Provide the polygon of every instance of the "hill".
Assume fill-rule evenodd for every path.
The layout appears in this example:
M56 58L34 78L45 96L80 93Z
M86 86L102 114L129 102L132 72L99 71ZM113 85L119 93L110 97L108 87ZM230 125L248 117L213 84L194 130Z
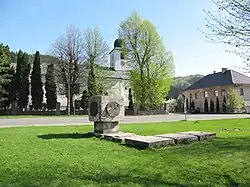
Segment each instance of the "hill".
M180 94L181 94L183 90L187 88L191 85L195 83L197 81L204 77L204 75L196 74L197 75L192 75L180 77L176 77L175 76L174 81L173 85L172 85L167 97L168 99L172 98L176 99L179 95Z
M57 60L55 57L48 55L46 55L40 54L40 58L41 64L48 64ZM17 61L17 56L18 52L11 52L12 58L12 63L16 63ZM29 60L32 65L34 58L34 54L28 54L29 56Z

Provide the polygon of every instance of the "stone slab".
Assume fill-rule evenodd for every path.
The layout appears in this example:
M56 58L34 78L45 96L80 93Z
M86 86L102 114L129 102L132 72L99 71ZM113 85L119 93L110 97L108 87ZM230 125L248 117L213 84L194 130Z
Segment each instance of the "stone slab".
M152 136L144 136L134 135L136 136L126 137L125 140L126 145L133 147L140 148L151 148L162 147L172 145L174 145L174 140L169 138L165 138Z
M170 133L169 134L165 134L157 135L154 137L168 138L173 139L176 145L177 144L186 143L190 143L194 141L197 141L198 139L198 137L193 135L187 134L186 134Z
M135 135L134 133L130 133L120 132L118 133L113 133L103 134L103 137L107 140L109 140L117 142L125 142L125 138L135 136Z
M214 132L209 132L193 131L189 131L185 132L180 132L177 134L185 134L190 135L197 136L199 141L210 139L212 139L216 137L216 133Z

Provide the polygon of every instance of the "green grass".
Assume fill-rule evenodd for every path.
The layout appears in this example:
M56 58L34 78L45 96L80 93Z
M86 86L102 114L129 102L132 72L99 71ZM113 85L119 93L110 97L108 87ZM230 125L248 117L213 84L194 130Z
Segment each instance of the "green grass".
M0 119L12 119L27 118L43 118L54 117L58 118L59 117L87 117L87 115L70 115L72 116L63 115L57 116L59 115L5 115L7 116L3 115L5 116L0 116Z
M190 186L198 187L211 186L237 186L237 185L249 187L250 183L250 119L236 119L232 120L215 120L211 121L158 123L152 124L139 124L121 125L121 130L146 135L152 135L163 133L192 130L211 131L217 132L217 139L210 141L199 142L191 144L151 150L139 150L121 145L116 143L98 139L85 137L84 133L92 130L92 126L37 127L25 127L0 129L0 185L5 187L12 186L38 187L42 186L46 187L55 186L61 187L66 186L113 186L117 187L126 186ZM221 128L235 128L233 127L243 128L239 131L225 131ZM47 139L39 138L40 135L46 135ZM77 135L73 133L81 133Z

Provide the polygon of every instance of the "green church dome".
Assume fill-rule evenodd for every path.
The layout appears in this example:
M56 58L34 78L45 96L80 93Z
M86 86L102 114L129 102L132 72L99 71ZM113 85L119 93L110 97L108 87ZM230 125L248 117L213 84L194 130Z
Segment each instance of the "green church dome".
M121 48L122 48L123 43L122 39L116 39L114 43L114 48L118 47Z

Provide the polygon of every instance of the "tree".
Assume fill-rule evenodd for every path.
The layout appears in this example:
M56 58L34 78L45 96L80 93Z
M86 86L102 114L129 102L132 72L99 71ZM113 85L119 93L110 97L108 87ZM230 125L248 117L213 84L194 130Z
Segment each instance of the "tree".
M217 6L217 11L212 12L210 11L205 11L207 16L206 20L207 22L206 26L209 31L207 32L203 32L207 38L214 42L224 43L232 46L237 48L233 52L240 56L244 58L247 66L245 70L249 71L250 64L248 62L250 58L248 50L250 45L250 39L249 41L250 34L249 30L250 26L250 5L248 0L211 0Z
M88 109L89 95L87 91L85 89L82 94L81 101L81 108L85 110L87 110Z
M216 112L219 113L220 113L220 106L218 96L216 99Z
M109 48L107 44L104 40L100 30L96 27L92 28L89 28L84 31L83 38L83 50L85 58L88 59L89 76L88 87L91 90L88 90L90 96L99 94L103 94L104 90L104 76L107 72L101 69L99 65L104 65L106 64L108 60Z
M177 103L176 110L178 112L184 112L184 103L185 101L183 96L181 95L179 95L177 99Z
M244 102L243 97L240 96L238 92L234 89L230 89L230 91L228 93L228 108L230 111L231 112L240 112L244 107Z
M35 56L35 58L33 64L33 70L31 76L31 90L32 104L35 110L41 109L42 108L43 98L43 84L41 78L41 70L40 59L40 55L38 51L36 51Z
M96 83L95 72L94 57L92 56L90 56L90 68L88 78L88 92L90 97L98 94L98 88Z
M129 94L128 98L129 100L129 104L128 108L129 110L133 110L133 99L132 90L133 89L129 88Z
M109 48L107 44L104 40L102 34L98 28L96 27L92 28L89 28L84 31L83 38L83 46L84 56L88 59L90 59L91 56L93 59L95 64L106 64L108 61Z
M10 89L12 87L10 87L13 75L13 69L11 65L11 55L9 47L2 44L0 44L0 109L2 108L6 109L9 105L9 99L11 94Z
M211 98L210 103L210 112L213 113L214 113L215 109L213 100Z
M186 99L186 110L188 111L190 109L189 106L188 99Z
M207 113L209 112L208 102L206 98L205 100L204 107L204 112Z
M194 111L195 109L195 104L193 100L191 103L191 110Z
M52 109L56 109L57 97L57 89L55 81L54 70L54 66L55 65L51 64L49 66L48 64L46 75L45 89L46 91L45 95L46 97L47 109L52 110Z
M151 22L147 20L143 20L135 11L127 20L121 22L119 30L119 36L122 41L123 45L123 53L128 65L133 69L131 72L131 83L134 94L135 101L140 104L141 109L150 108L156 107L162 103L169 90L172 83L172 78L174 73L173 58L172 54L168 51L166 51L163 41L160 37L155 27Z
M59 89L63 90L63 91L67 98L67 105L68 115L70 115L73 108L73 97L77 92L76 85L78 84L80 72L81 65L83 65L84 59L84 49L83 44L82 35L79 29L78 29L73 26L71 26L67 28L66 32L57 39L53 45L53 49L52 54L53 52L54 57L58 58L59 60L55 67L56 76L57 76L60 87Z
M227 111L227 104L225 96L224 95L223 102L223 112L226 113Z
M28 102L29 90L29 82L30 68L29 57L27 53L23 53L21 50L18 52L17 59L16 72L14 76L13 87L13 88L15 91L14 98L16 98L19 109L23 110L23 109L27 107Z

